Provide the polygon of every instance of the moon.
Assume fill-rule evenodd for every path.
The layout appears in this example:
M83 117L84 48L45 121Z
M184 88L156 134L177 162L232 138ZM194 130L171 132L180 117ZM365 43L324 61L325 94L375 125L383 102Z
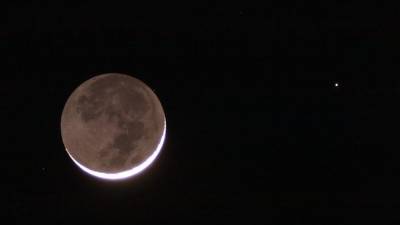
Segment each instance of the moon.
M109 73L95 76L84 82L74 90L65 103L61 118L61 136L67 153L74 163L85 172L99 178L113 180L128 178L141 172L153 162L160 153L165 138L166 128L166 121L163 108L157 96L146 84L138 79L128 75L117 73Z

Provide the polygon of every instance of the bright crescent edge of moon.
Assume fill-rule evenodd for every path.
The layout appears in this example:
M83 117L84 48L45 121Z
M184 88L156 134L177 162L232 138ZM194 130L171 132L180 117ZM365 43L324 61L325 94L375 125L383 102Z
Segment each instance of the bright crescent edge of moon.
M84 166L77 161L72 156L68 151L68 149L66 149L69 156L73 161L76 165L84 171L89 174L96 177L109 180L118 180L128 178L137 174L141 172L149 166L156 158L159 154L163 145L165 139L166 129L166 121L164 117L164 126L163 133L161 137L160 141L157 146L155 151L144 161L139 165L128 170L116 173L105 173L92 170Z

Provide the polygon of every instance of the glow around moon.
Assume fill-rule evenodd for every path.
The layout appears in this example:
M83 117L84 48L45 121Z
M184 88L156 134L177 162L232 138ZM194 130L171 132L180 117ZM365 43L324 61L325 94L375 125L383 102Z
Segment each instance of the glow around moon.
M67 152L70 157L77 166L85 172L93 176L105 179L112 180L118 180L128 178L133 176L141 172L149 166L151 165L151 164L156 158L159 154L162 148L165 139L166 129L166 123L164 120L164 128L162 136L160 141L156 149L150 157L146 159L143 163L129 170L121 172L115 173L110 173L98 172L90 169L84 166L77 161L68 153L68 149L67 148Z

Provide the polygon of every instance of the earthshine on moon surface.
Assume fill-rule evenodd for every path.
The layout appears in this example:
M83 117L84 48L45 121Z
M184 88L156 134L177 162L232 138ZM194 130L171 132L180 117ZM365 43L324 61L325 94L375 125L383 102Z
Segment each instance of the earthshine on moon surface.
M109 73L96 76L84 82L74 90L65 104L61 118L61 135L66 151L74 163L85 172L100 178L114 180L127 178L135 175L147 168L155 159L160 152L165 138L166 128L166 120L162 106L157 96L145 83L129 75L114 73Z

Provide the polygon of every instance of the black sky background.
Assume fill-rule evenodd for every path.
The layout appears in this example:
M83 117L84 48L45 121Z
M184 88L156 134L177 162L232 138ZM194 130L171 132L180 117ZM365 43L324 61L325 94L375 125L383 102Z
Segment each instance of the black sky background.
M399 45L398 10L392 6L365 2L358 4L302 3L251 5L204 2L198 4L191 2L175 6L170 3L124 4L110 2L106 4L81 1L75 4L6 4L0 29L1 81L0 87L3 143L0 165L4 175L0 182L2 215L8 220L18 224L36 223L67 224L85 221L109 224L314 224L398 224L400 201L400 161L398 129L400 123L398 101L400 97L398 65ZM74 165L65 152L60 133L60 118L65 101L74 89L84 81L96 75L110 72L124 73L137 77L154 89L164 107L167 121L167 137L161 153L151 167L132 179L116 182L99 180L86 174Z

